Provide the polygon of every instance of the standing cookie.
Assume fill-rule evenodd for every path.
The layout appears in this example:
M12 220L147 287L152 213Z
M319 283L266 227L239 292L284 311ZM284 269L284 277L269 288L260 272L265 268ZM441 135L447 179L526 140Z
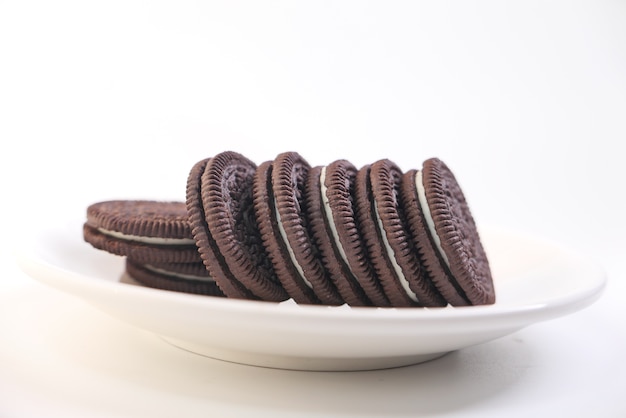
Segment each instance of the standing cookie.
M404 209L400 202L399 195L402 173L399 167L390 160L384 159L371 164L370 177L372 196L373 215L378 227L384 255L392 267L390 274L387 278L389 292L396 292L398 299L406 297L411 301L408 306L424 306L429 307L444 306L446 303L423 269L412 241L405 223Z
M404 175L402 183L402 194L414 243L419 249L423 262L437 287L452 306L494 304L495 294L489 263L478 233L476 225L464 195L455 177L446 164L435 157L424 161L422 171L411 170Z
M187 189L187 207L193 235L203 260L212 276L227 296L238 298L252 298L270 301L284 301L288 296L276 278L271 264L263 247L253 207L252 186L256 165L240 154L228 151L199 162L193 167L188 178Z
M286 152L278 155L274 161L261 164L255 179L255 208L266 247L275 266L275 270L288 293L298 303L338 305L344 302L326 272L321 261L309 227L304 191L310 168L309 164L296 152Z
M444 306L445 302L432 285L428 282L420 268L419 262L411 243L407 241L405 229L402 223L403 215L397 194L402 171L390 160L379 160L373 164L362 167L357 174L355 186L355 197L357 204L357 216L359 220L365 244L379 279L392 306L400 307L419 306Z
M257 218L259 222L259 229L270 259L273 263L275 272L289 296L298 304L319 304L320 300L315 294L312 285L306 282L298 266L293 260L290 249L282 236L281 228L277 219L276 204L273 194L272 181L272 161L267 161L259 165L255 175L254 188L254 204Z
M330 276L346 303L353 306L389 306L390 304L385 294L367 255L356 218L353 194L354 183L357 170L348 160L338 160L326 166L320 166L312 168L308 179L306 192L307 208L311 229L321 253L323 263Z
M385 294L390 302L391 306L415 306L415 303L402 288L394 270L394 266L387 253L379 225L374 202L370 178L371 169L371 165L367 164L358 170L355 180L354 196L356 205L356 215L365 247L368 257L371 261Z

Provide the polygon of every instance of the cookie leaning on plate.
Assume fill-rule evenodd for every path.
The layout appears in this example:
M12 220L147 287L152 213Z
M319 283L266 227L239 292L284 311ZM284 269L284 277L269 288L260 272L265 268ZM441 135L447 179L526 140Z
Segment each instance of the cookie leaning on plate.
M296 303L338 305L345 303L324 268L310 230L309 229L304 191L310 168L308 162L295 152L286 152L278 155L274 161L261 164L255 176L254 187L254 204L263 242L267 249L268 255L274 266L275 272L289 295Z
M258 299L269 301L282 301L289 297L276 277L262 242L254 209L252 184L257 165L239 153L228 151L196 163L189 173L187 185L187 198L186 203L190 226L201 257L206 267L222 291L229 297L235 298Z
M447 165L437 158L432 158L424 161L422 170L410 170L404 174L401 187L402 199L413 241L422 258L422 262L439 291L450 304L455 306L493 304L495 300L495 292L488 260L480 239L475 222L463 193L454 175Z
M399 167L389 159L383 159L361 169L357 176L356 190L355 194L361 223L364 227L364 237L371 259L383 288L393 306L404 307L431 307L444 306L446 302L424 272L404 222L404 209L399 199L399 191L402 173Z
M307 209L310 227L320 252L323 263L345 302L352 306L390 306L389 302L383 290L366 253L364 244L356 218L354 202L352 197L354 182L357 170L348 160L338 160L326 166L316 166L311 169L306 188Z

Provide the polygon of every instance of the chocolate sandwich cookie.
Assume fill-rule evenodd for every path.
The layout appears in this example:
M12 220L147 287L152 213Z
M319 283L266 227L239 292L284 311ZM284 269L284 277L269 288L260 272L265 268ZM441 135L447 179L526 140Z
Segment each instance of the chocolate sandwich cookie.
M435 157L424 161L422 170L409 170L403 177L401 191L412 239L422 257L422 261L434 283L449 303L454 306L493 304L496 300L489 263L483 247L472 215L464 195L455 177L446 164Z
M226 296L236 298L259 299L269 301L282 301L289 297L276 277L271 263L263 246L254 211L252 190L252 186L256 165L244 156L235 152L227 151L205 160L196 163L190 172L187 185L187 208L193 235L200 254L211 275Z
M388 159L383 159L361 169L357 175L355 194L364 231L364 235L371 259L387 296L393 305L398 307L419 306L431 307L446 305L445 301L422 269L418 256L404 224L404 213L398 196L402 173L398 166Z
M338 160L326 166L312 167L308 178L306 191L307 209L310 227L321 254L323 263L343 299L351 306L389 306L390 304L367 256L356 217L352 193L357 170L348 160Z
M266 162L260 165L255 176L254 189L254 200L256 213L263 239L278 276L291 298L298 303L338 305L344 302L328 275L320 259L318 251L309 228L304 191L310 168L308 162L295 152L285 152L277 156L273 162Z
M370 177L371 165L367 164L359 169L355 178L354 195L356 207L356 214L364 244L368 256L371 261L381 285L392 306L414 306L413 302L401 288L395 275L393 266L386 253L376 215L372 194Z
M126 256L140 262L148 262L158 260L162 262L184 263L201 261L189 226L185 202L168 202L144 200L113 200L94 203L87 208L87 219L83 226L83 234L84 240L96 248L121 256Z
M126 258L126 271L129 276L137 282L148 287L164 290L212 296L224 296L214 280L210 277L206 268L202 262L190 263L169 263L159 264L155 263L145 264Z
M257 218L259 222L259 229L270 259L273 263L275 272L289 296L298 304L320 304L311 284L306 282L290 254L290 250L282 236L281 228L278 223L275 207L276 203L272 193L271 175L272 171L272 161L266 161L258 166L253 187L254 195L254 204Z

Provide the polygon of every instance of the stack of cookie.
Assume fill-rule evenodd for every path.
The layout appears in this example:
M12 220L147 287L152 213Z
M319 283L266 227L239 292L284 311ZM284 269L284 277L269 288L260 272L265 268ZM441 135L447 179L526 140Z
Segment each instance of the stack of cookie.
M87 220L83 226L83 238L94 247L126 258L126 272L138 282L152 287L190 293L219 296L223 295L216 283L210 276L198 252L188 221L186 206L184 202L162 202L138 200L118 200L100 202L89 206L87 210Z
M489 264L466 200L453 174L440 159L427 159L421 168L404 172L392 161L385 159L357 168L347 160L339 160L325 166L312 167L297 152L287 152L259 165L239 153L227 151L198 162L191 168L187 182L186 202L115 201L95 203L88 208L83 238L95 247L126 257L127 274L145 285L168 290L275 302L291 299L300 304L311 304L392 307L436 307L493 304L495 296Z

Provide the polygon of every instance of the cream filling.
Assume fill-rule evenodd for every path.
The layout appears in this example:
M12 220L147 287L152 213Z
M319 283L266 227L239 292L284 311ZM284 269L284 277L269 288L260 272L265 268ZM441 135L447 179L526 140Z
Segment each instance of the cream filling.
M214 279L212 277L192 275L193 274L185 274L171 271L155 267L146 263L144 266L145 268L154 272L173 277L182 279L199 281L206 282L214 282Z
M391 247L387 238L382 221L380 217L376 202L374 202L374 206L377 222L388 257L392 264L396 274L400 281L400 283L409 298L415 302L419 302L417 295L413 292L409 285L409 283L401 268L398 264L395 257L395 253Z
M344 262L348 268L353 273L350 267L347 256L339 238L339 235L333 218L329 200L327 194L327 188L325 184L326 174L326 167L323 167L321 171L320 178L320 182L322 201L324 209L325 214L328 221L328 224L331 230L333 238L336 244L336 248L337 248Z
M103 228L98 228L98 231L102 233L119 239L131 241L135 241L144 243L162 245L188 245L195 244L195 240L187 238L166 238L156 237L140 236L122 233L115 231L108 230Z
M295 254L290 244L285 230L282 222L280 214L277 208L277 202L274 196L274 210L279 230L284 243L285 243L293 265L294 265L298 272L300 276L308 287L312 289L313 286L310 281L309 282L305 276L304 271L302 267L298 262L296 258Z
M422 209L422 211L432 238L435 244L436 249L439 253L449 268L450 263L441 245L441 240L436 230L430 209L427 200L423 180L422 171L418 170L415 176L415 183L419 201Z

